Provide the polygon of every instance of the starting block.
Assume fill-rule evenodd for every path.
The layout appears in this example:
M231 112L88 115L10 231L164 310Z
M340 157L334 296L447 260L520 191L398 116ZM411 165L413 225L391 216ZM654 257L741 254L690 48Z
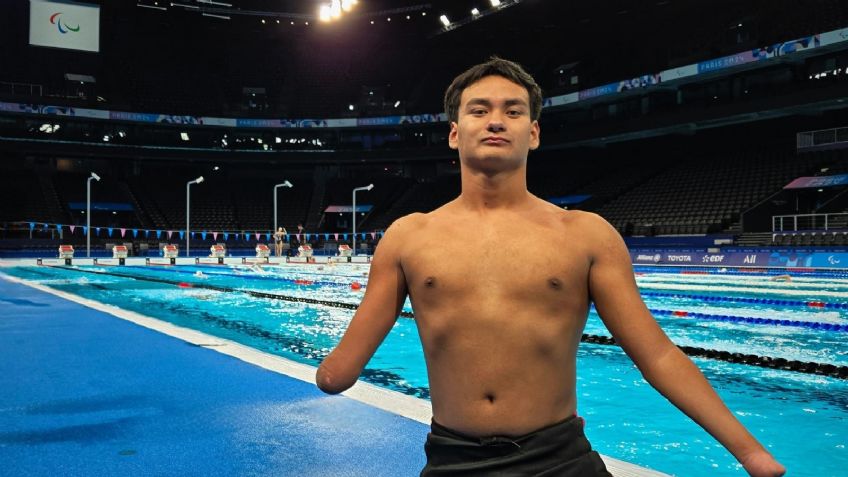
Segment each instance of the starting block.
M113 258L118 259L119 265L125 265L125 260L128 255L128 248L124 245L116 245L112 247Z
M71 265L74 254L74 250L73 246L69 245L60 245L58 249L59 254L59 258L64 259L66 265Z
M305 245L300 245L298 248L298 257L303 257L307 258L307 261L313 257L313 250L310 244L303 244Z
M260 243L256 245L255 250L256 254L256 258L265 259L269 259L270 255L270 249L266 244Z
M174 265L179 253L177 246L172 244L168 244L163 246L162 251L163 257L169 259L171 265Z
M339 244L337 257L339 257L338 261L345 262L351 262L352 253L352 249L349 245L341 243L343 244Z
M224 259L226 255L226 249L224 245L220 244L215 244L210 247L210 258L217 258L218 264L224 264Z

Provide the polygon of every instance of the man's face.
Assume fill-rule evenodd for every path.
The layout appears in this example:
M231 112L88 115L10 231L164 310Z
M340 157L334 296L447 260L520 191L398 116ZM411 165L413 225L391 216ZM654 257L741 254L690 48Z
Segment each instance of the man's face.
M452 122L449 137L450 147L459 151L460 158L463 164L485 170L500 170L517 168L524 164L529 150L536 149L539 145L539 126L537 121L531 120L528 91L523 87L501 76L487 76L465 88L462 92L457 122Z

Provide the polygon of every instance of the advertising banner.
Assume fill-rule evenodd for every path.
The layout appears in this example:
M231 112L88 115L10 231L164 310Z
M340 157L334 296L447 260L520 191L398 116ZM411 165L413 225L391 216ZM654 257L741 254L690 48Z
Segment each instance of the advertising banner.
M848 268L848 253L843 252L811 251L798 251L785 249L769 252L738 252L714 253L679 251L634 250L630 252L632 263L638 265L712 266L717 267L760 267L783 268Z
M844 174L840 175L824 176L800 177L795 179L784 187L784 189L817 188L830 187L848 185L848 174Z

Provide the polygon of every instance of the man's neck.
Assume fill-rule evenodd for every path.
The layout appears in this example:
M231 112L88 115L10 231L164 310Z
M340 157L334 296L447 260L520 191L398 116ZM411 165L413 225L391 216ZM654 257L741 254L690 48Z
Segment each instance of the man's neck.
M523 168L518 170L501 172L493 174L465 169L461 170L462 191L458 200L461 205L470 209L480 211L515 208L524 204L531 198L526 185L526 173Z

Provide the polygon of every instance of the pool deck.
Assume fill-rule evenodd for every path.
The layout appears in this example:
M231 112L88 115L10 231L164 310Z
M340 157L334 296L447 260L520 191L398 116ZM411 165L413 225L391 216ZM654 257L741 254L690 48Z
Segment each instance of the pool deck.
M229 341L0 274L0 412L0 476L53 475L107 476L164 475L387 476L417 476L424 463L423 446L431 414L428 402L360 382L342 396L326 396L311 383L316 369ZM604 456L610 471L617 477L648 477L665 475Z

